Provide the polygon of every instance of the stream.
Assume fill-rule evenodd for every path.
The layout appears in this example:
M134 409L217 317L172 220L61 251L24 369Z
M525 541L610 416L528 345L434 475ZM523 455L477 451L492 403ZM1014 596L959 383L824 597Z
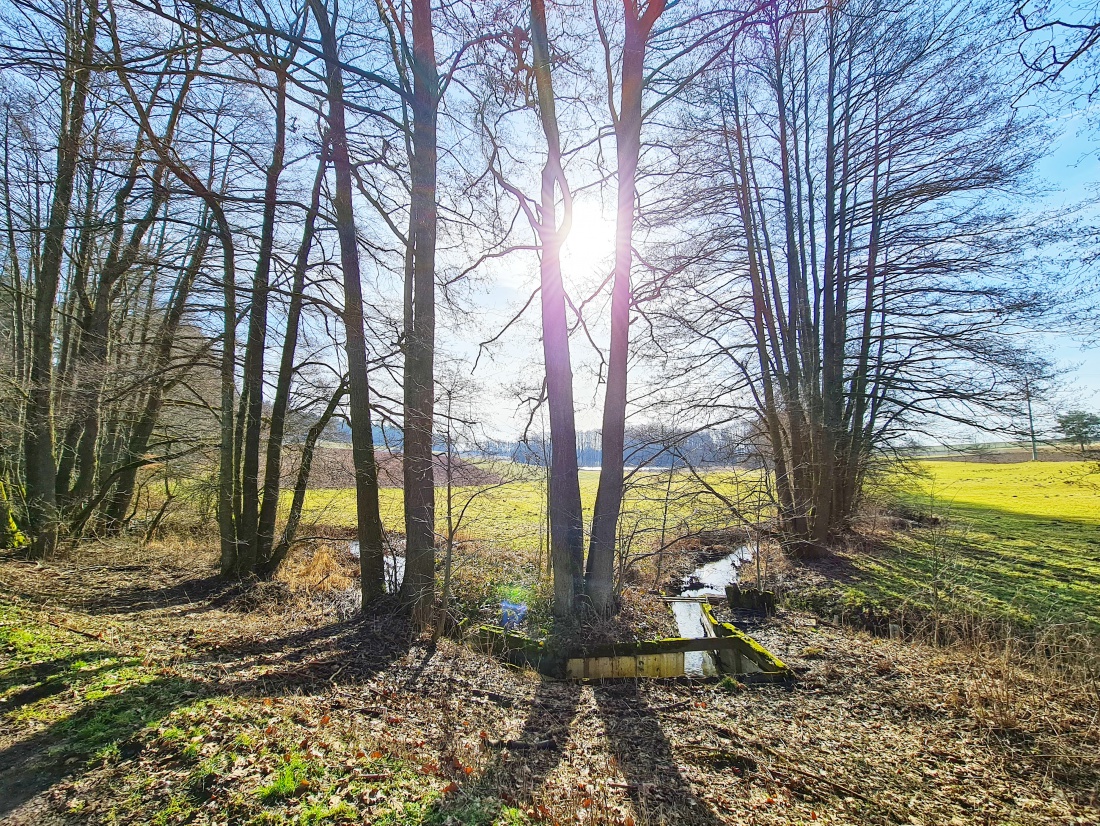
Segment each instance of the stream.
M396 593L400 586L403 579L405 566L405 558L386 553L384 560L384 579L387 593ZM349 545L349 552L354 559L360 559L359 541L351 541Z
M743 546L726 556L701 565L683 579L684 588L679 595L682 601L675 601L670 604L680 635L685 638L698 638L706 636L706 623L701 604L710 595L724 595L726 585L738 582L740 566L751 559L751 552L748 546ZM718 672L712 652L687 652L684 656L684 673L689 676L715 676Z
M709 596L725 594L725 586L739 581L739 567L752 559L752 554L748 546L742 546L728 555L699 566L682 580L683 590L679 593L680 600L669 603L681 637L688 638L698 638L706 636L706 625L701 603ZM685 674L689 676L715 676L718 672L712 652L686 652L684 666ZM384 557L386 591L394 594L400 586L404 573L405 557L388 554ZM351 541L348 546L351 556L356 559L360 557L358 541Z

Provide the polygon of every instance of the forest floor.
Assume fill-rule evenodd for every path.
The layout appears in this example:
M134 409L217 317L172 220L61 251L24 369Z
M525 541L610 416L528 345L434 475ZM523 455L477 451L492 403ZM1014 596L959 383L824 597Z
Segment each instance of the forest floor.
M876 637L789 609L763 627L758 637L796 671L790 684L743 684L731 679L575 683L510 668L462 643L416 636L394 615L346 620L340 571L323 573L309 558L296 563L302 590L281 585L241 591L216 579L213 557L198 546L147 554L87 545L79 558L37 565L8 556L0 560L0 820L9 824L524 824L1087 824L1100 823L1100 727L1097 683L1008 657L999 647L939 646ZM637 611L657 611L659 599L639 599Z

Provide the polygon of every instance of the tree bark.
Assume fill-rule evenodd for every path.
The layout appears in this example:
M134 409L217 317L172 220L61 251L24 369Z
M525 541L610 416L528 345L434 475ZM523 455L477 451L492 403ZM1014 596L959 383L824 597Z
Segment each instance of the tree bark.
M296 535L300 522L311 470L311 466L317 443L347 391L346 379L334 392L321 416L311 427L304 442L302 453L287 520L279 541L272 551L270 556L261 562L257 571L261 577L270 578L276 572L288 553Z
M303 304L305 280L320 206L320 197L327 164L327 141L322 146L311 198L295 263L289 308L280 364L272 407L265 468L262 505L259 514L256 545L258 563L269 576L274 570L271 553L279 502L282 448L290 390L294 374L294 360Z
M63 116L58 142L56 176L48 224L44 238L42 259L36 278L31 336L30 383L25 415L24 447L26 482L26 498L32 539L31 554L41 559L51 553L57 541L56 466L54 452L52 398L53 356L53 315L63 262L65 241L81 144L99 11L98 0L89 0L84 31L75 34L66 68L66 79L62 84Z
M576 597L583 592L583 517L579 485L571 358L565 296L560 260L561 246L568 231L572 212L571 197L561 164L561 144L556 112L544 0L531 0L531 39L540 119L547 145L547 159L542 171L541 210L537 228L540 238L541 307L546 388L550 419L551 449L549 491L550 548L553 571L555 615L568 616L574 612ZM560 226L557 220L557 190L560 185L565 214Z
M350 416L356 485L357 534L360 545L361 586L364 606L384 593L384 543L378 496L378 474L374 451L359 256L352 200L352 173L345 121L344 88L334 25L321 0L308 0L320 32L326 73L329 129L336 186L333 203L343 271L345 342L349 373Z
M259 461L263 411L263 380L269 296L269 283L274 237L279 182L284 166L286 126L286 93L287 75L282 66L274 67L276 75L275 129L272 158L266 172L260 241L252 284L248 334L245 347L244 383L247 400L244 428L240 541L237 563L239 574L250 574L263 558L259 535ZM269 458L272 451L272 443L269 438ZM281 437L274 447L281 448Z
M587 597L596 613L607 614L613 609L613 582L618 522L622 505L624 473L624 453L631 298L632 239L635 215L636 177L641 145L643 75L646 45L653 26L665 9L665 0L650 0L641 16L634 1L624 0L625 36L622 60L619 115L615 127L617 155L617 201L615 255L611 310L611 336L601 438L601 471L593 517L586 577Z
M437 113L439 88L430 0L412 0L413 68L413 151L410 160L411 185L411 242L413 246L413 282L412 327L407 331L404 379L404 413L403 472L406 533L406 559L402 594L419 625L428 625L435 594L435 495L432 447L434 432L435 264L438 221L436 198L437 172Z

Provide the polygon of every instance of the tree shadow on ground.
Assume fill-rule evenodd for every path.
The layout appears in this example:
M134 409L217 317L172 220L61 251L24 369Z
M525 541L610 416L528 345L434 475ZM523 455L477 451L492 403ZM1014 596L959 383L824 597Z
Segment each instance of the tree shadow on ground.
M176 674L138 682L118 692L108 692L84 704L72 714L50 723L47 727L0 750L0 819L68 776L81 776L101 750L117 747L122 758L133 756L140 747L139 734L177 709L199 701L227 697L260 696L290 688L303 693L330 691L335 684L366 681L409 651L413 637L404 623L386 616L365 618L287 633L258 642L248 641L204 648L175 666ZM23 691L52 693L52 683L73 658L68 656L40 667L41 680ZM102 652L79 654L85 659Z
M84 679L112 667L117 659L117 653L105 650L82 652L20 667L5 671L0 679L0 695L17 686L26 686L0 700L0 714L7 714L71 688L74 669L79 668L80 677Z
M167 583L135 583L134 579L142 575L149 576L150 568L146 565L111 566L112 577L104 582L95 582L83 579L80 575L83 569L72 569L72 576L60 582L52 582L49 589L29 589L11 585L6 586L7 594L29 604L44 606L56 606L90 615L123 615L188 606L197 611L220 607L236 596L246 592L252 583L227 580L214 573Z
M570 729L580 705L582 684L546 679L540 682L527 713L521 735L500 745L504 748L476 780L462 784L459 791L436 800L419 819L422 824L457 822L495 823L505 805L517 805L524 809L535 809L535 819L555 821L563 804L589 810L589 817L596 817L604 801L592 800L593 791L573 789L577 801L550 797L544 793L544 785L567 751ZM657 713L650 707L636 680L601 684L594 687L597 710L606 730L609 750L625 781L626 792L640 823L690 824L694 826L716 826L720 823L706 803L698 798L680 772Z
M176 708L207 695L208 688L203 683L177 678L165 678L135 686L84 705L75 713L54 722L41 731L17 742L0 751L0 817L10 814L36 795L48 789L67 776L82 774L98 751L117 744L121 754L128 756L135 750L130 741L146 726L162 718Z
M680 772L668 738L665 734L659 716L650 706L638 682L632 680L595 686L595 699L608 736L610 750L626 780L627 792L640 821L646 823L690 824L698 826L716 826L721 823L704 801L698 798Z
M215 573L204 576L195 577L165 586L149 585L133 585L129 587L115 589L95 596L81 607L90 614L125 614L187 606L200 610L218 607L219 601L244 592L248 584L227 580Z
M495 823L506 805L539 805L541 787L563 759L571 725L577 712L581 690L578 684L543 678L537 686L520 733L512 739L496 743L485 742L485 746L496 751L484 770L476 778L463 778L461 770L453 773L459 790L436 799L422 813L417 822L424 824L460 823ZM440 764L446 768L445 758Z

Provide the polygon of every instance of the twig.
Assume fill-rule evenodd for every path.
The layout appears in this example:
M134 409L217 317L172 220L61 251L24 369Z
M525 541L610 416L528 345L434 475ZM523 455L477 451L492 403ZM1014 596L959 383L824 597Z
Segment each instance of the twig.
M549 750L557 747L557 742L552 738L542 740L532 741L511 740L503 741L485 740L486 744L491 748L496 749L523 750Z
M368 773L355 776L355 779L365 781L378 781L390 779L393 776L389 773Z
M59 623L53 621L47 618L39 617L40 621L57 628L73 633L81 635L100 642L104 641L103 635L103 631L96 634L78 629Z

